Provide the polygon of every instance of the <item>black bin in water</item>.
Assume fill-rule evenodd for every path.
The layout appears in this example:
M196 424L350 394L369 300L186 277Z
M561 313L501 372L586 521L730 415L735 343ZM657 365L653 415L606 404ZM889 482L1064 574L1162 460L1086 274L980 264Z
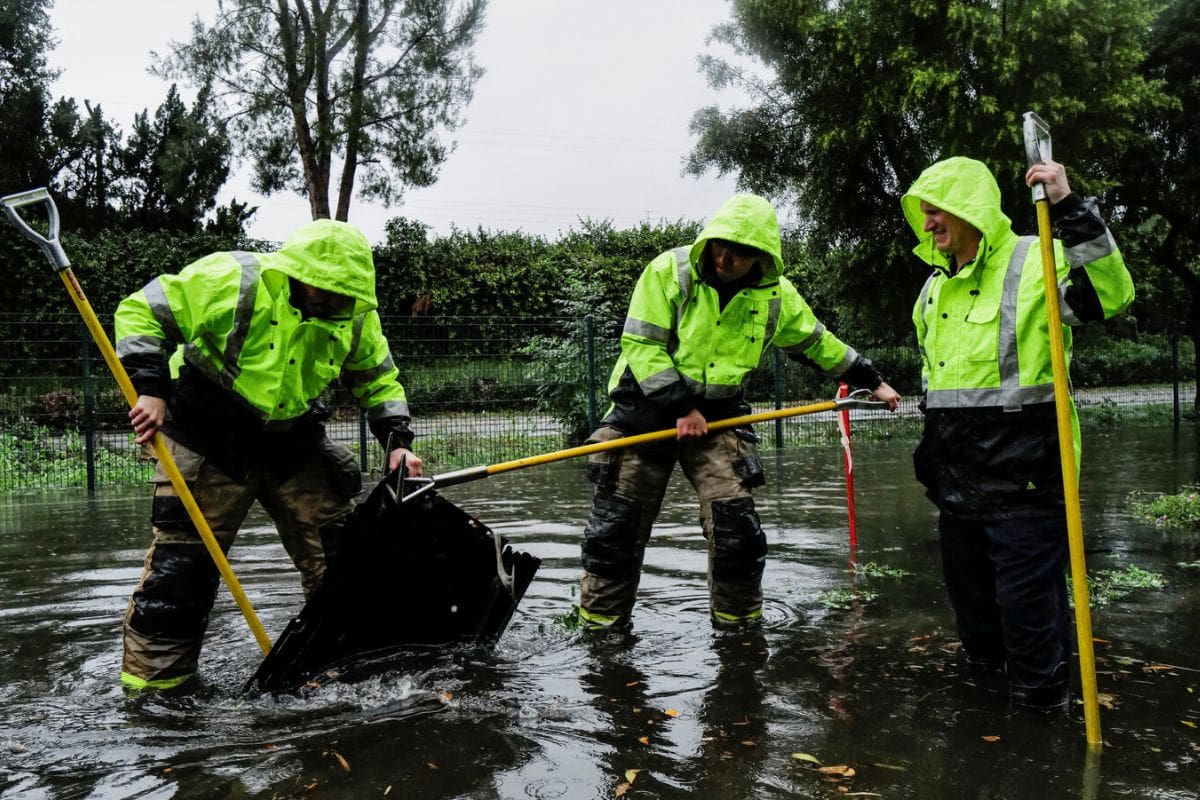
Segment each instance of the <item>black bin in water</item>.
M392 666L402 669L406 656L430 650L430 646L453 644L493 645L500 637L540 564L540 559L513 549L501 538L500 561L511 586L501 579L493 531L431 489L403 504L394 499L395 476L387 476L356 509L324 526L321 531L328 565L324 579L300 612L286 627L245 687L248 691L289 692L335 680L353 680L365 673L374 674Z

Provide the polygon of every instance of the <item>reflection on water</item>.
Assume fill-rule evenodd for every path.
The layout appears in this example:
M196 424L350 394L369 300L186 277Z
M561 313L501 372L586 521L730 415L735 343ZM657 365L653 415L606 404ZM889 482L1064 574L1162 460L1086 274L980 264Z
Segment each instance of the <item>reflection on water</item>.
M450 651L352 686L327 685L302 697L242 697L238 691L261 657L244 621L224 592L218 601L204 653L202 688L187 697L126 699L118 687L120 620L147 541L147 489L107 490L97 499L60 495L0 499L0 795L6 797L280 797L563 798L624 797L832 797L853 794L894 798L1197 798L1200 784L1200 572L1180 565L1200 559L1198 537L1169 537L1128 519L1124 500L1130 490L1171 491L1200 477L1196 430L1187 427L1177 438L1169 430L1135 429L1087 438L1082 487L1091 569L1139 567L1164 574L1169 587L1093 610L1105 741L1102 756L1088 761L1079 707L1066 719L1009 713L1000 674L969 675L962 666L940 580L933 511L912 479L908 444L887 442L856 447L859 560L907 570L907 577L874 578L850 570L840 453L835 446L767 455L769 484L756 495L771 548L764 625L754 632L715 632L708 623L703 550L694 498L682 478L673 483L648 553L632 632L587 638L557 621L577 599L579 539L590 499L580 463L560 463L449 489L445 495L544 561L505 639L493 653ZM269 632L278 633L301 604L300 583L261 513L236 544L231 561ZM822 603L823 593L856 588L876 596L833 609Z

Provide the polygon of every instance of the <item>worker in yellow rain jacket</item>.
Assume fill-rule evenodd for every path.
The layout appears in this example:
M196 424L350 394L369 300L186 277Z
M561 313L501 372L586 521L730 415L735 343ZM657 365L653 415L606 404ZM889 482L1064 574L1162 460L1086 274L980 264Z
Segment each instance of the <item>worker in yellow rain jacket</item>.
M750 491L765 481L750 429L708 432L707 422L749 413L741 385L769 345L837 380L868 389L894 409L900 398L867 360L827 331L789 280L782 275L781 240L775 211L765 198L741 194L725 202L692 245L660 254L645 268L634 289L621 340L621 354L610 379L611 408L589 442L600 442L657 429L679 428L675 442L616 450L591 456L587 472L595 486L593 508L583 537L580 615L587 628L600 629L628 624L635 601L644 553L671 474L677 461L699 496L701 522L708 545L708 579L713 623L737 626L760 618L763 601L761 586L767 547Z
M300 571L306 595L316 587L325 568L318 526L344 511L361 488L360 472L350 450L327 439L323 423L328 414L316 398L338 376L366 411L372 431L389 452L392 469L404 460L410 474L421 475L422 463L411 451L410 413L376 310L374 263L369 244L360 231L344 222L317 220L297 230L276 253L223 252L200 258L176 274L163 274L121 302L115 316L116 350L139 396L130 414L138 443L148 443L159 430L221 547L227 552L252 503L257 499L274 521L289 556ZM153 539L125 617L122 684L133 689L178 687L194 675L218 582L218 572L162 467L158 465L152 511ZM169 360L182 347L178 380L172 380Z
M903 212L919 241L914 253L934 268L916 302L913 315L923 367L925 427L914 457L916 474L938 509L943 571L967 660L979 668L1005 667L1012 702L1018 706L1046 709L1065 707L1072 636L1064 573L1067 557L1067 534L1043 274L1037 237L1019 237L1001 210L998 184L984 163L956 156L925 169L902 199ZM1072 325L1107 320L1133 302L1133 284L1122 257L1094 202L1072 193L1061 164L1050 162L1031 167L1026 176L1028 184L1044 183L1051 203L1050 214L1060 239L1054 242L1064 343L1069 358ZM1079 423L1071 408L1078 457Z

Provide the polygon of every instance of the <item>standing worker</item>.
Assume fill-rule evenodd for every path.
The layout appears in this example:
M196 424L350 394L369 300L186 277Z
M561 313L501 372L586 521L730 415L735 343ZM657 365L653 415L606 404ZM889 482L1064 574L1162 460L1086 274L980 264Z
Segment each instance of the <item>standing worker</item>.
M753 195L738 195L725 202L692 245L663 253L649 263L635 286L621 340L621 355L610 378L610 411L588 441L594 443L659 429L678 428L675 442L610 451L591 456L587 474L595 486L593 506L583 537L580 617L590 630L627 625L634 606L645 549L676 461L698 494L703 531L708 543L708 580L713 624L736 626L758 619L762 612L762 578L767 546L750 491L765 482L750 428L708 432L708 422L747 414L742 384L769 344L829 376L870 390L894 410L900 398L868 361L827 331L782 271L781 240L775 211L767 200Z
M409 410L376 310L374 266L370 246L361 232L345 222L318 220L298 229L276 253L222 252L199 259L178 273L159 276L120 303L115 316L116 350L139 396L129 415L139 444L149 443L159 430L222 549L228 551L252 503L257 499L275 523L285 548L301 575L306 596L315 588L325 569L318 527L348 509L362 484L353 453L328 439L323 424L329 414L316 398L338 376L367 412L371 431L390 451L388 465L394 470L403 460L410 474L421 475L421 460L412 454ZM153 537L142 576L125 614L122 684L133 689L177 687L193 677L218 584L218 572L160 463L154 476ZM182 344L182 361L177 381L171 378L169 359Z
M1064 575L1068 546L1043 272L1036 237L1018 237L1001 209L998 184L983 162L955 156L926 168L901 200L903 211L919 242L914 252L934 269L917 298L913 316L923 368L925 430L913 457L917 477L938 509L943 570L967 663L982 669L1005 667L1013 705L1050 710L1066 706L1072 632ZM1028 168L1026 183L1045 185L1058 238L1054 243L1064 343L1069 360L1072 325L1109 319L1133 302L1132 278L1095 202L1072 193L1062 165L1049 161ZM1078 419L1072 403L1071 414L1078 457Z

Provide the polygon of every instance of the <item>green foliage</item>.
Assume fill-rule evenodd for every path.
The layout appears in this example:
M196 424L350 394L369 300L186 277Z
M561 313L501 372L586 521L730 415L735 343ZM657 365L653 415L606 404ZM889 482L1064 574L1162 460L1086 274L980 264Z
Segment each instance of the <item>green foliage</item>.
M53 44L47 12L50 0L26 0L22 2L0 2L0 194L7 194L46 184L50 176L50 151L46 137L49 100L49 85L57 74L47 67L46 54Z
M864 606L870 604L878 598L878 593L871 590L839 588L823 591L818 597L818 603L830 609L849 610L857 606Z
M177 271L191 261L212 252L237 248L260 249L261 243L239 241L209 233L188 233L104 230L93 234L80 234L64 231L60 238L71 261L73 270L98 316L111 314L121 299L142 286L158 274ZM24 279L11 281L0 299L0 312L45 316L76 313L60 281L51 275L43 254L23 240L9 241L12 249L7 249L7 269Z
M30 489L53 487L82 487L88 485L83 441L76 431L55 432L26 420L6 421L0 436L0 494ZM130 447L119 452L100 447L96 452L96 474L100 480L112 483L132 483L149 480L153 466L137 458L135 449Z
M855 572L866 577L873 578L901 578L913 574L906 570L899 568L891 567L873 562L867 562L853 565Z
M823 271L829 272L830 306L844 313L836 329L878 342L907 338L910 306L928 270L908 254L914 239L900 212L898 198L925 166L949 155L971 155L988 163L997 174L1008 213L1022 232L1033 228L1028 191L1020 180L1024 167L1019 114L1033 108L1053 124L1056 151L1069 166L1073 188L1092 193L1105 191L1118 181L1117 159L1140 135L1140 116L1167 103L1160 86L1137 70L1145 56L1145 33L1153 17L1154 0L1033 0L1021 3L928 2L924 0L734 0L731 22L715 29L712 37L739 61L706 55L701 62L714 89L735 84L748 92L752 102L737 110L703 109L694 116L691 128L700 138L687 163L691 173L737 174L740 187L788 201Z
M1123 181L1114 194L1114 206L1123 212L1128 224L1120 231L1123 248L1127 237L1136 255L1139 301L1135 307L1139 318L1157 327L1175 326L1181 318L1188 319L1195 330L1200 320L1200 171L1200 78L1200 4L1192 0L1164 0L1162 12L1149 31L1149 57L1137 68L1142 79L1158 84L1170 100L1139 116L1139 136L1125 149L1119 171Z
M1124 599L1143 590L1157 590L1166 587L1166 581L1160 574L1150 572L1134 565L1121 570L1101 570L1088 576L1088 584L1089 604L1095 606L1104 606L1116 601ZM1072 577L1067 575L1068 591L1073 603L1073 586Z
M1160 528L1183 530L1200 530L1200 486L1190 486L1175 494L1163 494L1140 492L1131 493L1127 499L1128 508L1134 517Z
M198 87L211 86L233 128L235 142L254 167L256 188L265 193L287 189L307 196L313 216L346 220L356 182L361 196L392 203L400 199L406 186L430 186L451 149L443 141L444 133L456 129L482 70L474 64L471 49L483 24L484 0L439 0L398 3L326 3L323 10L298 0L273 4L238 0L220 5L211 26L196 19L189 42L176 43L156 68L161 77L185 78ZM336 156L345 166L336 182L330 173ZM330 193L336 187L338 195L336 210L330 206Z
M216 207L215 197L229 174L230 145L223 124L209 109L209 92L202 91L192 109L187 109L173 84L166 98L156 111L153 120L145 110L135 117L132 130L125 144L112 154L119 167L119 180L112 193L119 201L125 224L145 230L195 231L200 229L205 214Z
M1106 334L1104 330L1084 328L1076 338L1072 350L1071 368L1072 382L1078 387L1117 386L1171 382L1175 372L1169 334L1141 334L1135 340ZM1180 342L1180 364L1186 364L1192 358L1192 343L1185 340Z

